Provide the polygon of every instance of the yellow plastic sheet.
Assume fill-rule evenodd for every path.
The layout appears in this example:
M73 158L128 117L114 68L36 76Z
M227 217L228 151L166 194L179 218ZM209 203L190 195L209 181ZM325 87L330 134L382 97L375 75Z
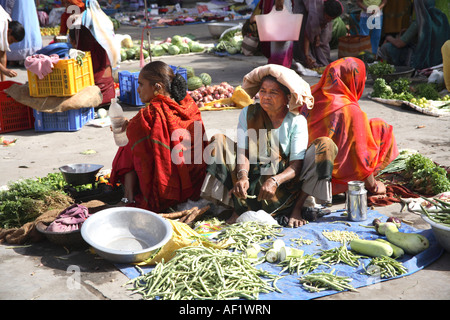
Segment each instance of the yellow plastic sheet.
M148 265L154 265L159 262L163 260L166 262L173 258L175 254L176 250L184 247L191 246L197 246L202 245L206 247L213 247L217 249L224 249L228 247L232 242L230 240L226 240L216 243L207 240L194 230L190 227L184 223L168 219L167 219L172 225L173 232L172 237L158 252L156 255L149 259L136 264L141 266Z
M235 89L231 98L227 98L216 100L210 102L205 104L206 105L198 110L203 111L216 111L232 109L241 109L249 105L254 103L254 100L249 96L245 90L243 90L241 86L237 86ZM215 104L219 104L224 106L218 107L214 107Z

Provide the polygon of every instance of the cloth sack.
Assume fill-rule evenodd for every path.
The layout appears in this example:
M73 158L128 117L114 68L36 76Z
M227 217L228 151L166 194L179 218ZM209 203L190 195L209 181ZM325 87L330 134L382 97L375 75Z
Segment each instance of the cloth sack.
M51 113L56 112L63 112L69 110L99 106L102 102L103 96L99 87L94 85L86 87L76 94L70 97L56 97L52 96L48 97L31 97L29 93L29 88L28 84L21 85L17 84L14 84L3 91L6 93L18 102L30 107L38 111Z

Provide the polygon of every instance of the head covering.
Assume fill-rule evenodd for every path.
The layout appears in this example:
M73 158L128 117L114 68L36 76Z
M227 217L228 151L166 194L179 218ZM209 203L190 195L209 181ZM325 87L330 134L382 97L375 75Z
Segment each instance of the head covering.
M289 111L297 115L300 107L305 106L309 109L313 108L314 101L309 84L305 81L293 70L280 65L273 64L269 64L264 66L258 67L253 70L244 76L242 88L248 93L250 97L254 97L260 89L262 80L265 76L270 75L276 78L278 81L289 89L291 93L291 98L289 104Z
M67 0L67 2L71 5L75 5L82 9L86 8L85 7L85 5L83 1L84 0Z
M329 64L324 71L322 76L319 82L311 87L312 95L317 99L320 95L320 103L316 100L315 108L321 107L321 112L314 112L314 117L307 119L313 123L327 117L341 108L350 105L360 108L358 102L364 91L366 79L366 70L364 62L357 58L348 57L337 60Z

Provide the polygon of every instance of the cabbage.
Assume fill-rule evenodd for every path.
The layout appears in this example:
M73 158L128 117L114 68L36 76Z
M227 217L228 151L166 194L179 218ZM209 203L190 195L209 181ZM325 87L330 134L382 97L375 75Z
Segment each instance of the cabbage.
M242 45L243 39L243 37L241 36L236 35L230 39L230 43L236 48L239 50L240 50Z
M204 51L204 47L199 42L195 41L191 41L190 43L189 41L189 45L188 43L191 52L202 52Z
M168 47L171 45L168 43L163 43L159 45L162 47L166 52L168 52Z
M152 47L152 55L155 56L155 57L164 55L166 52L162 46L160 45L154 45L156 46Z
M174 45L170 45L169 44L168 49L169 54L174 55L176 55L180 53L180 48L178 46Z
M181 54L185 54L190 52L190 49L188 44L183 42L184 43L179 44L178 47L180 48L180 52Z
M179 44L183 43L183 37L178 35L174 35L176 36L173 36L171 40L171 44L176 45L181 45Z

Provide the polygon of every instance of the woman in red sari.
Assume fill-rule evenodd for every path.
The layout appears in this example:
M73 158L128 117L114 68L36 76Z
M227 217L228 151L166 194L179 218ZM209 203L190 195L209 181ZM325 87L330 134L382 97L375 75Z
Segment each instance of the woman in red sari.
M368 119L366 113L361 110L358 102L364 90L366 78L366 71L364 63L356 58L342 58L328 65L319 82L311 88L315 103L312 109L302 108L301 113L307 118L309 134L309 141L313 141L316 137L329 136L338 146L339 151L335 159L332 177L332 191L334 195L344 192L348 189L347 184L350 180L364 181L366 189L373 194L383 194L387 192L383 183L375 179L377 172L387 166L398 154L398 150L393 132L393 127L380 118Z
M184 202L189 199L198 200L200 196L200 191L206 172L206 164L203 160L203 151L207 143L203 138L205 131L200 112L196 104L187 92L187 85L185 79L179 74L175 75L170 66L161 61L155 61L146 65L140 72L138 80L138 91L141 101L149 104L144 108L139 110L138 114L130 120L126 126L126 130L129 142L125 147L120 147L113 162L111 180L113 184L120 182L124 185L124 196L122 202L160 213L171 207Z

